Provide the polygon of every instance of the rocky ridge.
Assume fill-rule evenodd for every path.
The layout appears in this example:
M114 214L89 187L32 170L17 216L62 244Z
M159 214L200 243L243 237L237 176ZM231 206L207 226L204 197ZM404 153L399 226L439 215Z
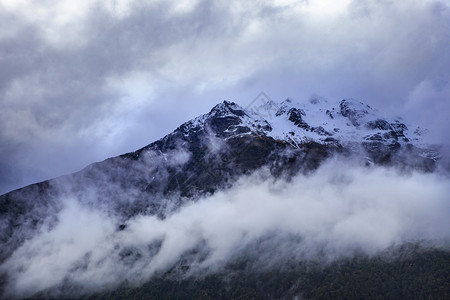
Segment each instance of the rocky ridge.
M439 159L438 153L423 143L420 128L414 128L396 119L387 118L371 107L351 99L346 99L334 104L315 98L306 104L297 104L289 99L279 104L268 102L245 109L235 103L226 101L217 105L209 112L183 124L167 136L136 151L95 163L76 173L28 186L0 196L0 263L8 258L16 248L43 228L51 228L58 222L57 215L67 199L75 199L83 205L98 208L119 218L118 230L125 228L127 220L139 214L157 215L162 218L188 201L193 201L221 189L229 188L239 177L263 168L276 178L283 177L287 179L300 172L309 172L316 169L324 160L334 155L340 155L355 158L368 165L374 164L391 165L404 169L418 169L425 172L433 172Z

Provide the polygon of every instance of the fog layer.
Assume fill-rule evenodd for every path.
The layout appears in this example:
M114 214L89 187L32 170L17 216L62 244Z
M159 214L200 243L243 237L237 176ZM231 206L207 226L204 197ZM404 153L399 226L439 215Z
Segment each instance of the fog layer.
M138 216L128 222L124 230L117 230L118 221L101 211L90 210L84 207L74 198L61 199L66 207L60 212L58 224L50 229L44 226L38 235L24 243L1 267L1 271L8 273L5 297L26 297L43 290L79 287L76 291L84 293L112 287L123 282L139 283L173 266L184 256L190 252L191 270L214 270L222 266L245 249L261 240L265 240L253 253L267 264L282 260L283 256L300 260L323 259L329 261L363 252L371 256L392 246L409 242L426 241L437 246L446 246L450 238L450 180L442 175L417 173L402 174L393 169L378 167L366 168L335 160L325 164L310 176L300 175L287 182L268 179L264 171L252 176L241 179L234 187L180 208L163 219L152 216Z

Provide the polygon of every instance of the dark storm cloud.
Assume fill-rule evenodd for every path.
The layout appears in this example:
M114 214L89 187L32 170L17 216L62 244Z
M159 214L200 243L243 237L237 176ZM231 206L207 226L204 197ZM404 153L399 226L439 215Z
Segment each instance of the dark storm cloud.
M263 86L266 92L276 97L291 96L300 100L305 99L314 92L336 100L351 96L361 100L387 113L402 116L410 122L416 122L430 129L433 142L446 142L448 134L446 129L450 124L447 117L450 112L450 76L448 70L450 66L450 13L449 6L441 2L423 1L404 1L397 3L386 1L353 1L348 8L348 13L341 17L311 20L301 23L304 27L293 28L288 32L281 26L275 26L273 31L268 33L285 35L278 45L287 50L262 74L255 74L247 81L253 86ZM288 21L291 25L296 21Z
M444 91L448 84L449 75L447 70L450 64L449 49L450 45L449 20L450 13L448 6L424 2L422 6L413 1L403 1L399 4L376 1L354 1L349 7L349 13L336 19L330 18L302 21L301 26L293 27L288 33L285 26L276 24L268 34L283 35L278 46L290 51L283 51L276 63L279 67L274 70L270 67L264 76L256 75L253 82L260 80L277 92L277 81L270 83L274 76L286 76L287 82L281 82L281 91L287 91L295 97L296 90L300 90L307 95L312 90L337 98L347 96L349 92L355 97L368 101L375 106L395 106L406 103L417 88L428 82ZM288 25L293 25L296 20L288 20ZM441 101L443 105L449 101Z
M82 167L77 161L81 159L83 164L105 157L105 151L96 157L95 151L106 135L120 127L115 121L121 121L123 92L111 87L108 81L115 76L119 78L137 70L142 70L148 73L158 73L158 69L167 62L160 58L157 52L182 42L189 37L212 39L228 33L231 28L224 20L233 21L225 7L217 7L212 2L200 2L190 13L170 14L171 3L158 3L150 5L135 4L130 15L120 18L110 14L101 5L95 5L85 17L82 26L83 35L79 37L80 41L63 41L56 45L47 40L43 29L16 12L1 11L3 28L10 27L15 33L0 40L0 138L2 165L1 193L14 186L8 183L11 176L20 177L24 170L34 172L30 166L38 165L36 173L23 179L27 182ZM72 157L92 142L90 151L95 153L87 154L87 159ZM55 167L52 163L68 158L76 160ZM46 165L54 168L53 172L46 173L39 169ZM150 142L144 139L140 145ZM51 149L58 148L63 154Z
M263 1L248 3L233 1L109 1L101 2L81 1L71 8L70 1L62 1L57 5L38 4L27 1L16 6L4 0L0 4L0 113L0 193L24 184L77 170L91 162L136 149L168 133L181 123L206 111L216 103L225 99L236 101L245 107L262 89L276 100L292 97L302 100L315 93L334 99L346 97L358 98L386 112L405 116L409 121L422 123L435 133L434 141L442 141L449 126L450 70L450 10L447 2L439 1L326 1Z

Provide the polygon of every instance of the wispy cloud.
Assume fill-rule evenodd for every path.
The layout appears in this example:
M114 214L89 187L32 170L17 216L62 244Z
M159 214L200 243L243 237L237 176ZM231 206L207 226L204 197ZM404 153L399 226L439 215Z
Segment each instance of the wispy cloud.
M413 173L402 174L395 170L378 167L364 168L338 160L331 160L309 176L300 175L289 181L268 181L262 173L242 179L231 189L186 205L168 215L164 220L153 216L139 216L128 221L124 230L117 230L117 220L101 210L87 209L74 198L61 199L65 206L58 216L59 222L50 229L44 229L32 239L25 242L0 268L8 274L7 295L24 297L43 290L73 287L78 293L113 287L125 279L132 283L148 279L156 272L164 272L192 250L195 254L186 263L191 264L191 272L213 270L222 266L247 249L247 254L258 257L263 267L286 259L331 261L363 252L368 255L373 255L394 246L409 242L426 242L436 246L444 245L450 241L449 201L450 187L449 178L434 174ZM265 241L260 249L257 241ZM273 249L269 256L266 249Z

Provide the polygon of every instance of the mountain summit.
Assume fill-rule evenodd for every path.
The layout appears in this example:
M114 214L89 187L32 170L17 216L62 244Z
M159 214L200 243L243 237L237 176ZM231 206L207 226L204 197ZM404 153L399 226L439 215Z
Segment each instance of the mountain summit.
M341 155L358 159L365 164L393 165L405 169L417 169L427 172L434 171L439 155L422 141L422 130L384 116L376 110L356 100L345 99L337 103L330 103L321 99L314 99L305 104L296 103L288 99L278 104L268 102L258 107L254 106L245 109L233 102L225 101L213 107L211 111L179 126L175 131L139 150L93 164L77 173L31 185L4 195L0 197L0 234L1 242L0 261L4 260L36 230L44 224L56 222L56 215L62 207L61 197L69 195L76 198L82 203L95 207L100 207L120 216L124 221L138 214L155 214L161 217L178 207L183 203L231 186L239 177L264 167L275 177L289 177L301 172L308 172L315 169L326 159L334 155Z
M68 203L74 199L80 206L101 211L109 216L113 216L117 232L125 230L129 221L138 216L155 216L162 221L188 203L230 188L243 176L262 170L272 178L289 180L299 174L308 174L314 171L326 160L335 156L343 157L368 167L375 165L390 166L406 171L433 172L439 161L439 153L423 141L424 130L404 123L399 119L387 117L378 111L354 99L347 99L334 103L315 98L307 103L296 103L289 99L277 104L270 101L244 108L228 100L218 104L209 112L185 123L166 136L136 151L93 164L78 172L25 187L0 196L0 264L12 257L15 251L39 233L50 230L60 223L59 214Z

